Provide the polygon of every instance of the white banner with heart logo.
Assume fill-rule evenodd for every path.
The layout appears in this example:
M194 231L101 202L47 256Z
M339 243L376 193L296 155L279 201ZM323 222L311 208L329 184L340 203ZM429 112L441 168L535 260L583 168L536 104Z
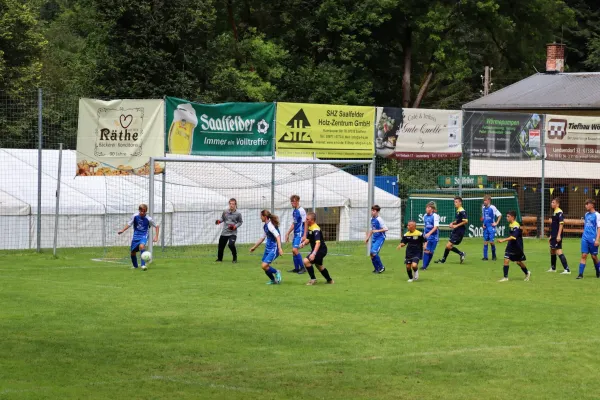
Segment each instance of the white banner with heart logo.
M148 158L164 156L164 100L114 100L106 101L82 98L79 102L78 135L77 142L77 175L84 176L113 175L145 175L149 173ZM162 168L156 165L156 173L162 172Z

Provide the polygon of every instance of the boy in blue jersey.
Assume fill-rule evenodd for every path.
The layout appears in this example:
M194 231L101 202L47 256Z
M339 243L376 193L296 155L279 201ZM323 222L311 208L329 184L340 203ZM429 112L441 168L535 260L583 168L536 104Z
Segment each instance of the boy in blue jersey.
M293 221L286 235L285 241L288 242L290 234L293 232L294 236L293 237L292 247L294 269L287 271L300 274L306 272L302 256L299 251L301 245L302 239L307 237L306 211L299 205L300 197L297 195L291 195L290 200L293 210L292 217Z
M496 232L496 227L500 222L502 215L496 207L491 204L492 199L490 195L485 195L483 199L482 215L483 233L484 246L483 249L483 261L488 261L488 243L491 247L492 255L492 260L496 261L496 249L494 241Z
M600 239L600 213L595 211L595 201L591 199L587 199L585 203L586 211L587 211L584 218L584 229L581 241L581 254L582 252L579 268L579 274L577 279L583 279L583 273L586 265L587 255L590 254L592 258L596 271L596 277L600 279L600 264L598 258L598 250Z
M279 218L275 215L271 214L268 210L262 210L260 216L261 220L263 223L263 234L256 244L250 248L250 252L253 252L266 238L266 244L264 253L262 259L262 268L270 280L267 284L272 285L281 283L281 274L279 270L273 268L271 265L279 255L283 255L283 251L281 245L281 239L279 231Z
M443 258L439 260L435 261L435 263L445 263L450 251L457 253L460 257L460 264L464 262L466 256L466 252L461 252L456 246L462 242L466 229L466 225L468 221L467 215L465 210L462 206L462 198L457 195L454 199L454 203L456 211L455 221L449 224L449 226L452 230L450 237L445 249Z
M528 270L524 262L526 258L524 251L522 232L520 225L516 220L516 212L511 210L507 212L507 220L509 223L510 233L509 237L498 241L499 243L508 242L505 252L504 259L504 264L503 268L504 276L499 282L505 282L509 280L508 278L509 264L511 261L517 263L521 268L525 275L524 281L529 281L531 273Z
M561 274L567 275L571 273L566 258L563 253L562 248L562 233L564 225L564 216L563 212L560 208L560 198L554 198L551 202L552 213L551 222L551 229L549 241L551 257L551 268L546 272L556 272L556 266L557 254L560 259L564 270Z
M424 222L424 237L427 241L423 257L423 263L422 270L426 270L429 266L436 248L439 241L439 226L440 218L436 211L436 203L432 201L426 205L426 213L423 218Z
M131 252L131 258L134 270L138 268L137 253L139 251L141 256L145 250L148 241L149 227L151 226L155 227L155 234L153 240L155 243L158 239L159 235L159 226L154 222L152 218L146 215L149 207L145 204L139 204L138 213L133 215L131 219L123 229L117 232L119 235L126 231L129 227L133 226L134 232L130 248ZM142 258L141 263L142 269L145 270L145 262Z
M304 239L301 245L302 247L308 244L311 246L311 251L307 257L303 260L305 268L309 274L310 278L306 285L311 286L317 283L313 265L316 265L322 275L326 280L326 284L335 284L329 273L323 263L324 258L327 254L327 247L320 228L316 222L316 214L312 212L307 214L306 223L308 226L308 231L306 239Z
M373 273L384 273L385 268L379 256L379 253L385 241L388 229L383 220L379 215L381 207L377 205L373 205L371 209L372 214L371 225L371 229L367 234L365 242L366 244L372 236L370 255L374 268Z
M407 223L408 232L403 235L401 242L397 247L397 249L407 246L404 263L406 266L407 273L409 278L408 281L410 283L419 279L418 266L419 261L423 258L423 251L426 240L421 232L416 229L416 222L412 220Z

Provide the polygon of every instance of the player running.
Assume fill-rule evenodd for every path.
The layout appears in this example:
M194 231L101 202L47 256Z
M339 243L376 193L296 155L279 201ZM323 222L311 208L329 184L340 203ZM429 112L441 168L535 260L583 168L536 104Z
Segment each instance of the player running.
M326 284L334 284L334 281L329 274L328 270L324 267L323 262L324 258L327 254L327 247L320 228L316 222L316 213L311 212L306 215L306 222L308 226L308 233L307 237L302 244L302 247L309 243L312 251L304 260L304 265L310 277L310 279L306 285L311 286L317 283L313 265L316 265L322 275L326 280Z
M281 239L278 227L279 227L279 218L275 215L271 214L268 210L262 210L260 214L261 221L263 222L263 234L257 243L249 249L252 253L266 238L266 244L262 260L262 268L270 280L267 284L272 285L281 283L281 274L279 270L273 268L271 265L278 256L284 254L281 245Z
M426 270L429 266L436 248L439 241L439 226L440 218L436 211L436 203L432 201L426 205L426 213L423 219L424 221L424 237L427 241L423 257L423 263L422 270Z
M384 273L385 268L380 258L379 253L385 241L388 229L383 220L379 215L381 208L377 205L373 205L371 208L372 217L371 222L371 229L367 234L365 242L366 244L372 236L370 255L374 268L373 273Z
M465 210L462 206L462 198L457 195L454 199L454 203L456 211L455 221L449 224L449 227L453 229L450 235L449 241L447 242L443 257L442 259L435 261L435 263L445 263L450 251L457 253L460 257L460 264L464 262L466 256L466 252L461 252L456 246L462 242L466 229L466 225L468 221L467 215Z

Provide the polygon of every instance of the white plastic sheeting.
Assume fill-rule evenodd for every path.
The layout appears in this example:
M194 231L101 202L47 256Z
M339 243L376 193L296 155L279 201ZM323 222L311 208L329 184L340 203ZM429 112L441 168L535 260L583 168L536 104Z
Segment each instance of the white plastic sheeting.
M162 221L162 176L158 175L155 180L154 217L165 231L166 246L216 243L221 229L213 223L227 206L230 197L236 198L245 223L238 233L238 243L253 243L261 234L260 210L271 208L271 164L200 163L169 163L167 167L167 181L164 216ZM131 234L116 236L116 231L122 228L141 203L148 203L149 188L148 176L75 176L76 151L63 151L58 240L58 247L84 247L127 246ZM0 162L4 169L0 173L0 224L8 230L9 238L0 242L0 249L36 248L36 236L38 189L37 150L0 149ZM329 164L316 165L316 207L339 215L338 240L360 240L364 238L370 206L367 202L368 183ZM281 217L281 230L285 233L291 222L290 194L299 194L304 208L311 208L313 195L312 165L277 164L275 179L275 213ZM52 247L58 164L58 150L44 150L42 158L42 247ZM390 229L388 237L399 238L401 233L400 222L400 199L382 190L375 188L375 200L382 208L381 214Z

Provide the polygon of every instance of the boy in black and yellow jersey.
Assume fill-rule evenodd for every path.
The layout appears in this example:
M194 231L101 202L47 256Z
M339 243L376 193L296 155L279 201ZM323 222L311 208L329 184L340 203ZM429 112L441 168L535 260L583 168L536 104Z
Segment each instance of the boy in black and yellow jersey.
M504 268L503 266L504 276L499 282L504 282L508 280L509 263L512 261L517 263L521 268L525 276L525 281L529 281L531 273L523 262L527 260L524 251L522 232L520 225L516 220L516 211L507 211L507 220L509 223L510 233L509 237L498 241L499 243L508 242L505 252L504 259Z
M404 264L406 265L407 273L409 278L408 283L412 282L419 279L418 264L423 257L423 253L424 247L427 241L422 232L416 230L416 222L412 220L408 222L408 231L403 236L401 242L397 248L398 249L407 246Z
M316 223L316 213L311 212L306 215L306 223L308 227L307 237L301 245L303 247L308 244L310 244L312 250L303 261L310 278L306 285L313 285L317 283L313 266L315 264L325 279L327 284L333 284L334 282L330 276L328 270L324 267L323 262L324 257L327 255L327 247L323 238L320 227Z
M465 210L462 206L462 198L457 195L454 199L454 203L456 210L456 214L455 221L454 221L448 225L452 229L449 240L446 245L443 257L439 260L435 261L435 263L445 263L450 251L457 253L460 257L460 264L464 262L466 256L466 252L461 252L456 246L462 242L466 231L466 225L468 221L467 215Z
M556 197L551 202L552 213L551 222L551 229L549 241L551 258L551 268L546 272L556 272L557 256L560 258L564 270L561 274L567 275L571 273L566 258L563 253L562 246L562 234L564 226L564 216L563 212L560 208L560 198Z

